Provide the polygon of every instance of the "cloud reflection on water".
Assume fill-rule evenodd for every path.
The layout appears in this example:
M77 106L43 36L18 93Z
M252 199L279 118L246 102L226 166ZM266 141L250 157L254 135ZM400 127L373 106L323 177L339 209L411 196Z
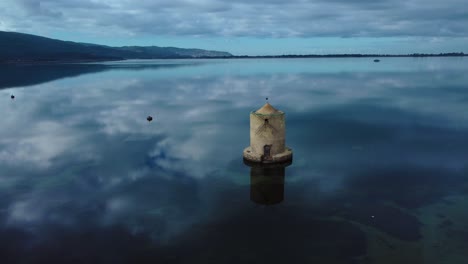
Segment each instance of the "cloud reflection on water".
M242 149L248 145L248 113L262 104L265 96L272 98L272 103L287 113L287 142L294 150L294 163L288 170L285 185L286 198L278 210L287 210L283 220L313 212L317 217L335 215L359 222L379 202L391 202L402 208L412 209L439 200L448 195L466 191L466 163L468 142L464 139L468 128L464 113L467 77L464 72L450 71L408 73L404 72L304 73L241 75L191 75L175 78L163 78L145 73L130 78L118 70L43 84L23 90L14 89L20 96L14 102L5 100L0 105L0 112L7 113L0 127L0 192L2 196L0 217L6 226L27 229L32 226L75 229L123 227L133 234L145 234L158 243L178 245L179 240L200 228L208 237L212 237L208 226L218 223L225 228L227 218L246 220L239 214L257 215L249 201L249 171L241 162ZM411 215L392 208L382 212L409 224L411 235L405 237L400 229L388 223L375 225L391 235L403 239L416 239L419 234L418 223ZM148 113L156 118L150 124L145 120ZM43 239L45 230L32 230L41 234L36 239ZM0 94L4 99L11 90L2 90ZM364 210L352 211L355 205Z

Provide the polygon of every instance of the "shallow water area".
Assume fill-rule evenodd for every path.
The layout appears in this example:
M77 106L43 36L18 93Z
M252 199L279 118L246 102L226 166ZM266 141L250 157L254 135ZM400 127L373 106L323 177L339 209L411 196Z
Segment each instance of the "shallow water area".
M468 99L468 59L456 57L438 58L383 58L375 64L373 58L154 60L61 65L0 66L0 187L0 263L266 263L468 263L468 139L468 118L466 114ZM242 150L249 145L249 112L263 106L266 96L272 105L286 113L286 145L294 150L293 164L272 168L254 168L243 163Z

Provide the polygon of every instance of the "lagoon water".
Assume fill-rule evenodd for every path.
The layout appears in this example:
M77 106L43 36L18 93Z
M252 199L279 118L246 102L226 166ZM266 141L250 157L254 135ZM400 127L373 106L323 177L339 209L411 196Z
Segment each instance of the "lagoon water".
M377 64L370 58L207 60L155 60L66 65L0 66L0 241L0 263L414 263L468 263L468 58L384 58ZM286 168L251 168L242 162L242 149L249 145L249 112L263 106L266 96L272 105L286 112L287 145L294 150L294 162ZM148 115L154 116L152 123L145 120Z

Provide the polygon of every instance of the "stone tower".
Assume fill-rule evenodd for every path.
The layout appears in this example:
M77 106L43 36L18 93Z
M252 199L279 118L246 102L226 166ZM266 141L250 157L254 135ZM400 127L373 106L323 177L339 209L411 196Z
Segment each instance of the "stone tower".
M276 109L267 102L264 106L257 110L250 113L250 146L244 149L243 155L246 160L264 163L275 163L286 162L292 160L292 150L285 146L285 113Z

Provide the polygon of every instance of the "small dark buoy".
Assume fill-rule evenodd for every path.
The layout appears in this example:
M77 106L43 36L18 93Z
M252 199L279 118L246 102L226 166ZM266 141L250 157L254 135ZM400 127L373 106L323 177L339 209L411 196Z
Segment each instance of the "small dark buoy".
M268 101L268 97L266 97L267 102Z
M147 119L148 122L150 122L154 119L153 118L152 116L148 116Z
M380 60L378 59L374 59L374 62L380 62Z
M11 95L11 99L14 99L16 97L13 95Z

